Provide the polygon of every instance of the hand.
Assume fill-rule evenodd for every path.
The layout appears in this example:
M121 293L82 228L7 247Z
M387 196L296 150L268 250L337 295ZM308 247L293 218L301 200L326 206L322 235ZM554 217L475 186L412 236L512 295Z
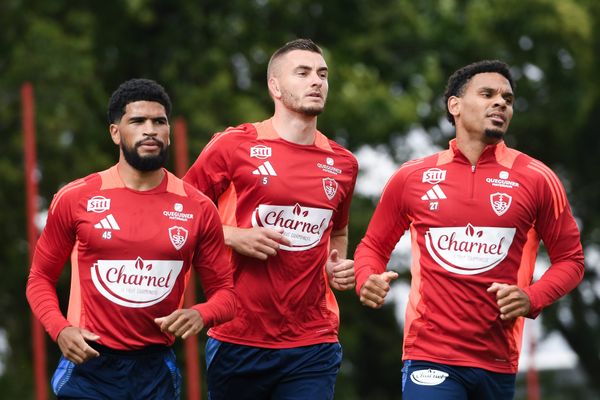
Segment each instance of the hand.
M178 309L166 317L155 318L154 322L159 326L162 332L167 332L183 339L185 339L198 333L204 326L203 320L199 312L193 309Z
M391 271L387 271L381 274L371 274L360 290L360 300L363 305L376 309L380 308L384 304L385 298L390 289L390 282L398 278L398 273Z
M330 252L329 258L326 263L326 270L330 286L335 289L340 291L353 289L355 285L354 261L350 259L343 259L339 258L338 250L334 249Z
M291 245L290 241L284 236L282 228L274 229L260 227L246 228L240 228L228 226L224 226L225 243L238 253L242 255L259 259L264 260L271 256L275 256L281 244L286 245Z
M85 341L95 341L101 338L97 334L78 327L71 326L63 329L59 334L57 338L57 343L64 357L75 364L80 364L85 362L92 358L98 357L100 354Z
M521 289L515 285L511 285L494 282L487 290L488 293L495 293L500 313L500 318L503 320L511 320L521 316L525 316L529 314L531 305L529 296Z

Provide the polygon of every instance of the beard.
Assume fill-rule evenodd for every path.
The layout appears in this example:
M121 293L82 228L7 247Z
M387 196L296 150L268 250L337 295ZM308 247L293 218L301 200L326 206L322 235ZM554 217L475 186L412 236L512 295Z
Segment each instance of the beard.
M302 106L301 107L299 98L293 95L292 93L285 91L282 96L281 102L289 109L295 112L311 117L318 116L323 112L324 108L325 100L322 106L314 106L310 107Z
M503 139L505 132L502 131L497 129L485 129L484 134L486 138L495 139Z
M137 149L142 145L143 141L138 142L132 147L125 146L125 141L121 140L121 148L125 159L129 165L138 170L144 172L155 171L165 166L168 159L168 146L166 146L161 142L155 141L160 147L159 154L148 156L140 156Z

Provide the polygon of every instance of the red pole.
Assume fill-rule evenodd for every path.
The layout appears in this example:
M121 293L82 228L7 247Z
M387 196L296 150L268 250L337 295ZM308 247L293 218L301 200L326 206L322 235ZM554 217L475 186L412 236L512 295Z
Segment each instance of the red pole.
M21 86L22 110L22 124L24 135L25 183L26 193L27 232L29 247L29 256L30 266L32 259L38 236L38 232L35 223L35 217L38 211L38 180L36 160L35 119L35 114L33 88L30 82L26 82ZM48 395L47 390L46 355L45 333L40 323L32 314L31 320L35 386L36 400L46 400Z
M527 373L527 400L540 400L540 396L539 379L538 372L535 366L536 335L534 326L530 323L530 335L529 333L530 341L530 353L529 355L530 361Z
M201 400L201 393L200 388L201 376L198 357L198 344L197 337L193 337L185 340L184 344L186 357L187 393L188 400ZM187 129L185 119L179 116L175 121L174 131L175 153L175 171L177 176L183 177L188 168L189 164L187 138ZM190 307L196 303L194 274L190 273L188 279L187 287L184 296L184 307Z

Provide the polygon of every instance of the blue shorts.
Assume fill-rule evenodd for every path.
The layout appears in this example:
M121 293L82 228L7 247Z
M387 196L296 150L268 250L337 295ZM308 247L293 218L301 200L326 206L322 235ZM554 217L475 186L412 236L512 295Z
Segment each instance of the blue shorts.
M157 400L170 399L179 399L181 390L181 375L176 365L175 354L171 348L164 346L151 346L144 349L133 351L122 351L114 350L95 344L91 344L101 355L77 366L62 356L51 381L52 388L58 399L153 399Z
M335 380L341 364L342 352L340 343L328 343L285 349L267 349L228 343L209 338L206 347L208 400L332 400L334 395Z
M403 367L402 388L402 400L510 400L514 398L516 374L498 373L479 368L453 366L424 361L406 360Z

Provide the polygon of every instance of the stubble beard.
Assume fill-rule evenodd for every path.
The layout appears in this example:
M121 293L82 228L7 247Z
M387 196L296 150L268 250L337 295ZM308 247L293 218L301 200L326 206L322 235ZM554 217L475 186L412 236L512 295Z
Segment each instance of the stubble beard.
M309 107L300 105L300 99L292 94L288 92L284 92L281 100L284 105L289 109L295 112L302 114L306 116L312 117L320 115L324 111L325 100L322 106L315 106Z

